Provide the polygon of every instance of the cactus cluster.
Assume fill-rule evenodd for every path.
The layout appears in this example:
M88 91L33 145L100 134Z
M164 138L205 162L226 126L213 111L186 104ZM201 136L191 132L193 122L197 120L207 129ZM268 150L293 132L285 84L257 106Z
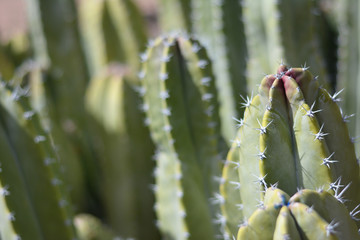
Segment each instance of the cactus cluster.
M228 219L228 231L232 234L237 231L237 226L244 218L248 218L256 208L258 202L263 200L266 188L275 184L282 190L291 195L299 189L322 189L328 191L352 210L360 203L359 178L359 169L352 140L349 135L346 124L346 116L343 116L337 104L338 94L331 95L324 89L319 87L318 79L312 75L307 68L291 68L281 65L276 74L264 76L259 88L259 94L247 101L244 119L240 120L238 135L233 144L227 158L227 163L223 170L223 182L220 189L224 201L222 207L224 216Z
M353 112L359 113L357 96L359 55L358 14L360 4L353 0L334 1L330 0L160 0L158 13L160 36L146 42L148 34L142 13L133 0L27 0L29 32L0 46L0 239L60 239L64 240L117 239L180 239L358 239L360 192L359 164L356 158L356 137L350 137L347 125ZM352 134L358 132L358 117L349 128ZM277 71L259 82L263 74ZM301 68L289 68L283 62L292 66ZM253 94L257 86L259 94Z

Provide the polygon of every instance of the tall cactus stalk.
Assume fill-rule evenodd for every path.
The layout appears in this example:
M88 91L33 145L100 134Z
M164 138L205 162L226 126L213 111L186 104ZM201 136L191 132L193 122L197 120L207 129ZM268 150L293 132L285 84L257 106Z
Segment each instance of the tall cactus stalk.
M68 190L64 180L60 160L55 152L52 137L43 128L38 113L32 110L27 98L28 90L23 88L19 85L13 87L2 84L0 89L1 95L0 103L1 119L1 146L2 152L0 177L1 193L1 235L3 239L75 239L75 232L72 223L72 206L68 194Z
M217 79L216 84L220 106L220 114L222 121L221 130L224 137L228 144L234 137L235 125L231 117L240 118L243 114L243 109L238 105L242 100L241 96L245 96L247 91L247 85L245 76L246 58L246 51L244 31L242 21L241 6L239 1L199 0L185 1L168 1L164 0L162 5L161 17L163 24L163 29L167 31L174 30L184 30L195 35L209 51L209 56L213 63L214 74ZM181 8L182 12L177 9Z
M243 3L243 12L246 37L246 43L248 48L249 56L248 64L247 68L249 89L252 90L256 89L257 80L261 78L264 73L276 71L278 65L281 61L292 66L300 66L304 64L311 67L314 74L319 75L321 83L325 85L328 84L326 68L325 62L321 53L320 41L314 20L313 11L315 7L314 1L310 0L303 1L301 0L294 0L290 1L284 0L245 0Z
M158 149L156 156L157 167L155 171L156 183L154 187L157 202L155 207L158 217L160 230L171 239L213 239L215 231L210 217L216 213L215 207L209 205L209 199L219 186L214 180L214 176L218 176L221 164L221 154L224 144L220 134L217 96L214 79L211 69L211 63L207 56L205 51L197 41L180 37L166 37L157 39L143 56L143 68L141 72L143 87L140 91L144 96L144 108L149 118L145 121L149 124L153 139Z

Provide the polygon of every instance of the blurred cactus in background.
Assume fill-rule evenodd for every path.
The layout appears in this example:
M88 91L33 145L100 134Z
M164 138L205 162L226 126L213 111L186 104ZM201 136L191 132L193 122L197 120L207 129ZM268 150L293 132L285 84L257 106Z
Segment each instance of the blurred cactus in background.
M26 0L28 29L0 42L0 239L219 239L282 239L286 236L313 239L357 239L358 209L360 202L359 170L356 154L360 149L356 139L360 134L358 89L359 82L359 3L355 0L144 0ZM147 8L138 8L156 2L152 15L144 16Z

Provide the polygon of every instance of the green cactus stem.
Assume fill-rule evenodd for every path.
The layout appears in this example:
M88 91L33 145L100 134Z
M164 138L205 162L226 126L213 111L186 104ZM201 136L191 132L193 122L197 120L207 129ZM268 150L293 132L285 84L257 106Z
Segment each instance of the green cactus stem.
M107 130L102 137L102 143L104 150L101 162L102 182L101 186L105 213L107 223L115 232L124 237L133 237L139 239L155 239L159 236L155 224L151 224L156 215L153 210L154 200L153 194L149 186L153 181L152 173L155 163L152 159L154 152L154 147L150 138L150 134L143 122L145 115L140 109L141 99L136 91L139 86L127 75L128 70L124 65L113 65L108 67L107 71L95 77L91 82L88 88L86 96L86 107Z
M346 208L341 202L329 193L325 191L316 191L305 189L298 192L291 198L284 192L274 187L266 189L263 203L240 228L237 235L237 240L248 239L300 239L307 239L311 240L324 239L360 239L355 222Z
M13 87L2 83L0 88L1 134L1 147L2 151L0 176L1 194L1 227L0 231L3 239L72 239L76 237L74 228L72 224L73 211L67 187L64 183L61 162L54 149L52 136L43 129L38 113L31 109L27 95L29 90L18 85Z
M320 37L316 31L315 20L313 13L313 9L315 9L315 3L311 0L301 1L295 0L290 1L284 0L271 0L267 1L257 0L245 0L243 3L243 15L249 59L247 68L249 89L253 90L264 73L272 72L276 71L278 64L282 61L289 65L298 66L305 63L312 67L314 74L319 75L322 84L327 85L328 79L325 62L322 55L320 43Z
M114 61L129 65L127 66L134 77L140 68L140 63L138 59L138 55L145 50L146 42L146 36L143 22L139 11L133 1L127 0L106 0L100 1L96 0L84 1L80 1L78 5L79 21L80 30L85 52L88 68L92 77L101 73L108 63Z
M215 233L211 217L215 215L216 211L214 206L210 206L209 199L218 188L218 183L213 179L220 174L222 150L225 146L220 133L220 122L218 110L217 94L211 68L211 63L203 47L195 40L182 37L163 37L155 40L152 45L142 56L143 66L141 73L143 86L139 91L143 95L144 103L143 108L146 112L148 118L146 122L150 127L152 137L158 149L156 156L157 167L155 171L156 184L154 188L157 203L155 207L159 221L159 227L165 236L174 239L213 239Z
M227 163L224 168L222 184L220 188L224 201L222 206L223 214L229 220L227 225L231 235L234 235L234 226L242 221L243 217L248 218L256 208L257 202L263 200L263 190L276 183L280 189L291 195L302 188L327 190L346 205L350 210L355 208L360 203L359 180L359 169L355 154L354 145L348 133L346 122L337 105L337 94L332 96L325 90L319 87L319 83L306 68L291 68L281 65L275 75L266 75L259 88L259 94L247 101L244 119L239 121L240 129L227 158ZM237 217L233 212L238 211ZM236 206L242 206L241 210Z

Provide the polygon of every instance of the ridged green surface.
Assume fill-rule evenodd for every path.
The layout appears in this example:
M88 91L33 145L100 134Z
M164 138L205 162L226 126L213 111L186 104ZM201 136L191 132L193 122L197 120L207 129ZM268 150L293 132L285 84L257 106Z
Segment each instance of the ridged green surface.
M320 47L320 38L316 30L314 12L315 6L314 1L308 0L305 1L301 0L245 0L243 3L243 10L246 38L246 42L249 54L249 58L247 66L248 80L249 89L254 90L263 73L274 72L280 62L293 66L298 66L305 65L310 66L313 73L320 76L321 83L327 85L328 79L325 62Z
M76 236L72 223L72 208L66 184L64 184L63 175L61 171L61 161L58 157L54 149L52 136L43 130L38 114L31 109L26 95L28 89L22 89L20 86L8 87L3 84L1 87L1 116L2 147L4 154L1 159L2 170L1 175L2 197L1 205L2 215L1 234L4 239L17 239L15 236L25 239L72 239Z
M235 125L231 117L239 117L243 115L243 108L238 106L242 100L241 96L245 96L247 91L247 85L245 76L246 58L247 53L245 43L244 28L241 19L242 18L241 5L239 1L231 0L227 1L211 0L188 0L184 1L174 0L163 0L160 6L160 21L162 30L167 32L182 31L194 34L205 47L213 64L214 74L217 80L216 85L218 93L220 108L220 116L222 120L221 131L228 145L235 136Z
M148 49L142 71L143 77L144 109L147 115L152 137L158 149L156 155L157 167L155 171L156 184L154 188L157 202L155 206L159 221L158 226L165 236L170 239L213 239L215 231L212 223L211 216L215 216L215 206L211 206L209 199L218 188L218 183L213 179L220 174L222 148L224 144L220 136L217 96L214 80L211 70L211 63L198 41L181 37L163 37L155 40L154 45Z
M222 208L223 216L228 219L229 236L234 235L233 226L249 216L256 208L257 203L263 200L263 189L275 184L282 190L291 195L302 188L327 190L333 194L351 210L355 208L360 201L359 188L359 169L355 155L354 146L348 133L346 124L341 115L335 98L322 89L308 70L304 68L293 68L289 69L282 65L278 70L277 74L266 76L261 83L258 95L248 102L244 118L241 122L239 131L227 158L227 164L223 171L224 181L220 188L224 201ZM237 191L238 197L233 196ZM239 210L238 206L244 208Z
M78 4L79 22L82 40L84 46L87 63L91 76L95 76L103 70L109 62L115 61L120 62L127 66L127 67L134 77L140 67L140 63L137 56L144 50L146 42L146 36L143 22L139 11L133 1L127 0L106 0L102 1L94 0L89 1L82 1Z
M346 207L330 194L324 191L319 192L307 189L298 191L291 199L285 192L270 186L265 193L265 199L262 206L257 209L245 223L240 226L237 237L238 240L247 239L272 239L276 240L287 239L307 239L311 240L320 239L360 239L355 222L351 217Z
M109 67L107 72L97 76L91 82L87 91L86 100L87 109L102 123L107 131L102 138L104 150L104 154L101 159L101 171L102 175L101 192L103 199L105 214L107 222L112 229L123 237L135 237L141 239L154 239L158 237L158 233L154 224L150 224L156 216L153 210L154 197L148 185L153 182L152 173L155 163L152 159L154 149L148 129L144 126L143 121L145 115L139 108L142 101L135 90L138 87L134 81L122 72L122 66L113 66Z

